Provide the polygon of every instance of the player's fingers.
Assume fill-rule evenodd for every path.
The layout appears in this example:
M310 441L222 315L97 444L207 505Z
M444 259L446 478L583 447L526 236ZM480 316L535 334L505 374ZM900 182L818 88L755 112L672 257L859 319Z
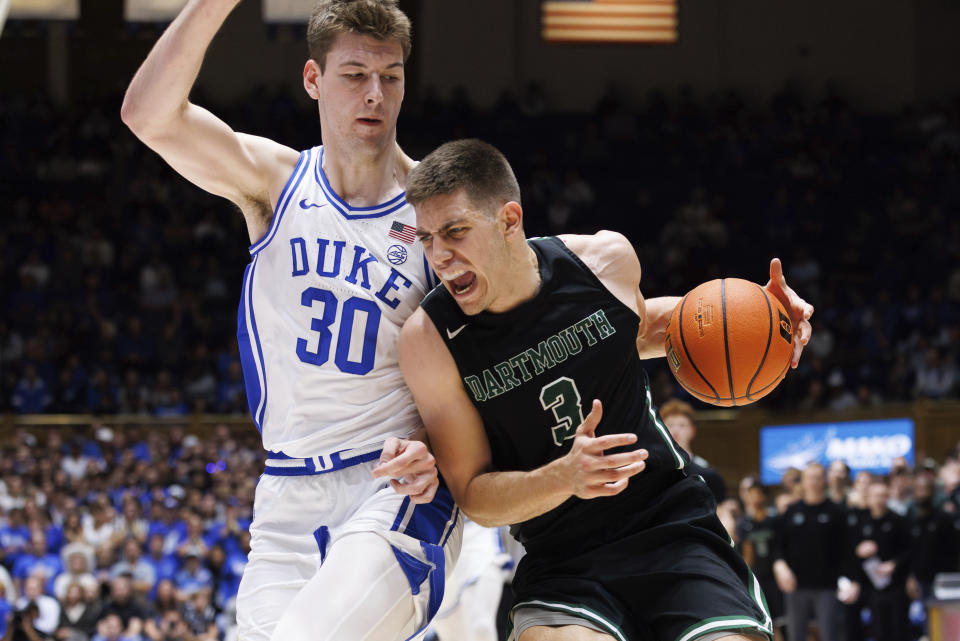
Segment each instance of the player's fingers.
M609 469L614 469L641 462L647 459L649 453L645 450L641 449L630 452L608 455L599 458L599 462L605 467Z
M592 403L591 411L585 419L583 423L577 428L576 434L591 437L595 436L595 430L602 417L602 403L595 398Z
M630 478L625 478L617 481L589 487L587 493L591 499L592 498L606 496L611 496L621 493L627 486Z
M389 461L378 463L373 472L374 478L390 477L411 476L435 470L435 459L427 450L420 452L411 452L405 451Z
M624 433L620 434L613 434L596 437L587 442L584 448L584 451L595 454L602 454L603 451L614 448L634 444L637 440L637 435L630 433Z
M786 283L781 262L780 259L775 257L770 261L770 279L771 283L774 283L782 289L786 289Z

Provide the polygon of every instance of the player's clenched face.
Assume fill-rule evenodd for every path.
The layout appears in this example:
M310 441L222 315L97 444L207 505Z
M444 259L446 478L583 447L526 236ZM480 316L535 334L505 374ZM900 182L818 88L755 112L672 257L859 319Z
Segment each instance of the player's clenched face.
M317 99L324 144L372 146L382 149L393 143L396 136L396 123L404 93L403 54L400 42L379 40L371 36L345 33L340 35L326 56L325 69L321 75L317 61L309 60L304 69L305 88L312 98Z
M505 295L509 290L510 258L502 220L481 211L472 204L464 191L460 190L453 193L433 197L417 205L417 233L422 243L426 257L433 269L464 312L470 316L486 310L497 312L510 308Z

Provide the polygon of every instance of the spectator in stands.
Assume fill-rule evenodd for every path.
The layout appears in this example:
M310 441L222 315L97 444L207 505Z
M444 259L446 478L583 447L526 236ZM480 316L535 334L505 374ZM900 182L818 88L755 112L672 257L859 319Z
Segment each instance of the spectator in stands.
M65 595L61 600L61 611L55 636L61 641L82 641L94 635L100 615L99 604L90 601L80 583L75 582L69 584L65 590Z
M818 463L810 463L803 469L801 482L802 498L787 509L779 523L775 546L773 569L777 585L784 594L788 636L791 639L806 639L811 613L815 614L822 641L835 641L839 638L837 632L840 621L840 604L836 597L837 582L847 564L844 543L847 539L846 521L843 509L826 498L826 482L824 467Z
M924 601L932 596L932 587L935 574L942 572L957 572L960 553L960 543L951 517L934 506L934 477L930 474L917 474L914 491L914 500L909 515L911 542L911 563L908 590L911 598Z
M744 559L750 567L761 586L775 627L777 639L783 639L784 614L783 595L776 582L773 571L775 540L778 527L776 514L769 504L765 487L754 481L744 489L744 512L737 524L737 540Z
M157 579L156 570L152 564L143 558L141 544L133 537L128 537L123 544L123 552L121 560L114 564L111 569L111 577L117 577L123 575L130 575L132 582L132 589L141 597L146 597L153 589Z
M839 505L845 506L847 503L847 497L850 487L850 470L846 462L841 459L835 459L829 463L827 474L827 482L828 486L827 495L830 500Z
M781 477L781 488L790 495L794 501L802 500L804 492L802 483L801 482L802 474L800 469L791 466L784 471Z
M93 564L94 554L93 550L84 543L73 543L64 547L62 551L62 557L67 568L54 579L53 588L53 595L60 600L64 600L68 586L75 583L85 588L91 585L99 589L99 582L90 570Z
M180 562L178 557L174 554L169 554L164 551L164 536L160 533L155 533L149 538L148 545L148 554L142 559L153 566L157 583L166 580L172 580L176 575L180 567ZM152 590L150 596L154 595Z
M105 545L109 546L112 542L115 530L114 521L114 509L103 496L94 501L89 510L82 519L85 542L96 550Z
M144 621L151 615L152 609L150 605L140 597L134 593L132 588L133 584L131 575L125 574L110 579L110 594L103 604L103 610L105 614L117 614L123 622L123 628L127 633L138 634L142 627Z
M183 567L176 573L175 584L179 598L184 599L191 598L194 593L199 590L213 591L213 578L211 572L203 565L200 557L196 552L191 550L183 558Z
M701 475L712 492L718 505L723 502L726 497L725 483L721 475L713 469L707 461L693 453L691 446L696 434L696 427L693 417L693 408L687 403L677 400L670 400L660 406L660 415L674 440L689 454L691 462L687 469L689 473Z
M23 376L17 383L11 398L11 406L18 414L35 414L45 412L53 400L50 388L46 381L40 377L35 364L29 363L25 366Z
M904 459L900 456L892 465L889 477L889 494L888 509L901 516L906 516L913 499L913 473Z
M90 641L135 641L136 636L126 635L122 620L116 613L108 612L103 617L97 624L96 633Z
M7 623L3 641L49 641L54 638L49 633L40 629L38 625L40 614L38 604L32 601L25 603L23 607L14 612Z
M32 626L46 635L52 635L55 631L59 621L60 609L60 603L54 598L44 594L43 581L40 576L28 576L24 581L22 594L16 603L17 610L22 610L32 605L37 606L37 616L30 619Z
M890 510L888 506L890 496L888 484L882 479L876 478L868 488L867 497L868 515L860 522L855 552L860 564L860 582L871 613L871 638L875 641L901 641L907 638L907 618L906 581L911 565L911 542L907 521Z
M30 576L38 577L42 582L45 591L53 592L53 579L63 571L62 561L58 555L49 553L47 549L47 537L42 529L34 529L31 533L30 546L19 556L13 569L13 577L22 589L26 578Z

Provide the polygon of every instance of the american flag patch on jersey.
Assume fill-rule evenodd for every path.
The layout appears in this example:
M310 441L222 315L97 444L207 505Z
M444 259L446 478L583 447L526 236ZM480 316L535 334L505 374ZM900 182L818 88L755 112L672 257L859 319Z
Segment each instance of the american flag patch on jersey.
M391 226L388 235L407 244L412 244L416 238L415 231L415 227L404 224L399 221L394 221Z

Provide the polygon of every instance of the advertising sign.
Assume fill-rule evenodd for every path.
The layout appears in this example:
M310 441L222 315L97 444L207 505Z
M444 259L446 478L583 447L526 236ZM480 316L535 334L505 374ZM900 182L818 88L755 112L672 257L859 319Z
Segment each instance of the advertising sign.
M845 461L851 470L851 476L862 470L884 475L889 472L894 459L904 457L911 466L914 461L914 427L912 419L896 419L791 425L765 426L760 429L760 449L761 483L766 484L779 484L784 471L791 466L801 469L808 463L816 461L828 466L831 461L838 459Z

